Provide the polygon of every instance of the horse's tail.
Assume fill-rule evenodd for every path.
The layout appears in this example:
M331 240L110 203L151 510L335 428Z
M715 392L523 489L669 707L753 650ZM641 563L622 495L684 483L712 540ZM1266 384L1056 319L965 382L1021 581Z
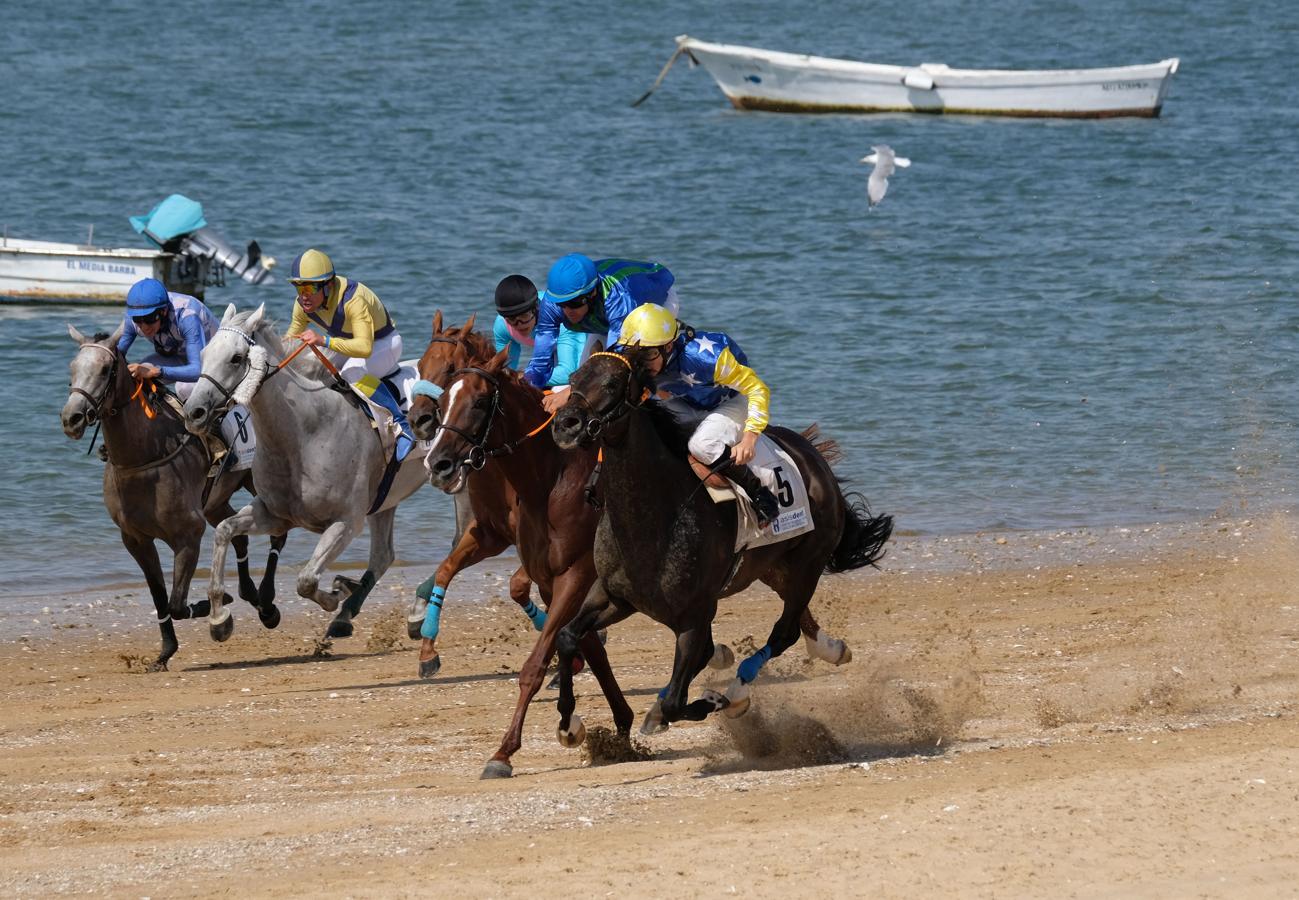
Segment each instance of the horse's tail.
M833 439L822 439L818 424L813 423L801 431L801 436L811 444L816 451L827 463L832 465L840 460L842 455L838 442Z
M884 554L884 545L892 534L894 517L888 515L872 516L865 499L860 493L853 492L842 495L845 508L845 521L843 533L839 542L826 565L826 570L831 573L848 571L875 564Z

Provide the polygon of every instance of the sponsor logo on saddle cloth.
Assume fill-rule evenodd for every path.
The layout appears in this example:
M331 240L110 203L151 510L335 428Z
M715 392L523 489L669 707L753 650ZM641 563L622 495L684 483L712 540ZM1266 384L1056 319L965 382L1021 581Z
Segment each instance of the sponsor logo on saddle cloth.
M237 403L223 418L220 426L224 440L234 458L227 468L232 471L241 471L251 468L256 449L256 438L251 415L246 406Z
M750 503L742 490L733 484L727 489L706 488L715 502L737 501L739 514L735 548L736 552L783 541L805 533L813 528L806 488L802 475L793 461L775 442L764 434L759 436L750 466L776 497L779 505L779 515L764 529L759 528Z

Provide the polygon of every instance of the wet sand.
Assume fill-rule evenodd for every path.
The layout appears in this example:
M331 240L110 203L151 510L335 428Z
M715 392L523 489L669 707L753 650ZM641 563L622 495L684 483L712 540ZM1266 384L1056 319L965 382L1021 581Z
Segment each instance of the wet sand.
M404 633L404 605L418 573L399 571L374 593L352 638L315 653L327 616L289 598L280 629L267 633L242 602L231 641L213 645L202 622L178 624L182 647L167 673L142 674L158 643L141 601L121 593L69 603L52 596L48 612L6 623L0 658L4 713L0 747L0 893L14 897L89 892L114 896L663 896L802 896L1193 897L1292 896L1299 862L1299 736L1294 699L1299 680L1299 525L1280 517L1144 527L895 540L881 572L825 578L812 607L822 624L852 645L855 658L842 668L808 660L800 644L766 667L747 717L684 725L637 741L647 759L611 763L596 749L564 750L555 740L554 692L544 691L533 704L512 781L478 781L478 773L498 744L518 694L514 675L534 636L501 587L479 603L449 603L443 618L443 669L432 682L416 677L416 652ZM639 616L611 630L608 650L634 709L643 713L671 668L670 632ZM725 601L714 633L739 651L764 641L779 604L764 587ZM578 707L593 735L611 719L593 677L578 676ZM464 575L491 589L497 572ZM704 673L695 691L731 677Z

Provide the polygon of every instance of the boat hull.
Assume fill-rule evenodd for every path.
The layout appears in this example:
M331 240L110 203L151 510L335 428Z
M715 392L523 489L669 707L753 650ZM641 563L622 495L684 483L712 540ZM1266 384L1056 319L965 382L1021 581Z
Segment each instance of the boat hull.
M205 265L198 266L169 252L134 249L109 249L46 241L16 240L11 238L0 241L0 301L122 304L132 284L143 278L153 277L163 281L169 288L201 296L206 276Z
M807 113L863 113L900 112L1037 117L1094 118L1159 115L1178 59L1170 59L1148 65L1074 70L962 70L935 63L911 67L883 65L708 43L684 36L677 38L679 48L707 70L733 105L739 109Z

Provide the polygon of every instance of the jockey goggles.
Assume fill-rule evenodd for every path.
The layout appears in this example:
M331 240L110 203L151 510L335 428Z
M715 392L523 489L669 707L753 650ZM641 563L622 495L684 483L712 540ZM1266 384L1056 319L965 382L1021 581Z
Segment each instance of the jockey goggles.
M159 308L141 315L133 315L132 319L135 324L151 325L160 321L166 314L165 308Z
M597 289L575 298L565 301L556 303L560 308L569 309L579 309L588 306L594 298Z

